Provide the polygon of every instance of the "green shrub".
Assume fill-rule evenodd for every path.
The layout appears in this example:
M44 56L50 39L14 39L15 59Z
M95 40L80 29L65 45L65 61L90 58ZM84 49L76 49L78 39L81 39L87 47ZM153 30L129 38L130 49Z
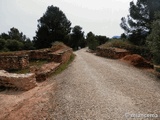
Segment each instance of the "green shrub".
M158 67L154 69L158 72L160 72L160 68L159 69Z
M160 65L160 12L157 12L155 15L156 20L154 21L153 21L152 25L152 29L151 33L147 38L147 43L150 49L153 54L153 59L154 63Z
M23 48L23 43L16 40L7 40L6 45L7 48L11 51L16 51L24 49Z
M97 50L96 49L99 44L97 40L98 39L93 38L92 40L88 45L89 49L93 50Z

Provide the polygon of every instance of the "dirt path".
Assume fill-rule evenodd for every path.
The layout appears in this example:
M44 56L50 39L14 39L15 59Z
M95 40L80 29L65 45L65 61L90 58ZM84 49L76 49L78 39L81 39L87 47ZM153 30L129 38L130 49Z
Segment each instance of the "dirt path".
M76 52L76 58L69 68L62 73L56 76L51 78L47 81L39 84L39 86L29 91L25 92L18 92L6 91L0 92L0 120L126 120L125 114L130 120L130 114L160 114L160 81L157 81L154 76L126 64L117 60L113 60L99 57L94 55L90 53L87 53L85 49ZM158 120L158 118L154 118L153 120ZM144 119L145 118L140 118L137 120Z
M86 50L84 49L77 52L76 53L77 56L75 60L68 69L61 74L56 77L58 87L58 91L56 93L56 101L58 104L54 113L49 117L58 120L126 120L125 114L129 118L131 114L160 114L160 81L156 81L154 77L150 75L148 75L144 72L131 66L126 65L126 64L116 60L112 60L99 57L89 53L85 52Z

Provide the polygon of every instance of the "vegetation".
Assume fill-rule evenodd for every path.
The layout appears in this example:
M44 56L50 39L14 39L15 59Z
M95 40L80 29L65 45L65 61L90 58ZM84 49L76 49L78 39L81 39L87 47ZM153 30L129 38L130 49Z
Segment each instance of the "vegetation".
M108 41L110 39L105 36L102 36L98 35L100 36L96 36L91 32L90 31L87 35L86 39L88 47L90 48L88 49L95 50L96 50L97 46L101 45Z
M93 50L97 49L96 48L99 44L98 45L98 40L96 39L94 34L91 32L90 31L87 35L86 40L87 40L87 44L89 48L89 49Z
M79 49L77 48L79 47L84 48L86 46L86 42L84 36L84 32L82 31L82 27L78 26L76 26L72 29L72 33L71 33L68 45L74 49L75 50Z
M71 30L71 23L67 18L65 15L59 8L52 5L53 6L49 6L44 14L38 21L38 29L34 38L34 43L36 48L38 49L42 48L46 48L51 47L51 44L55 41L61 41L65 43L67 43L68 39L68 36Z
M130 42L133 44L140 46L139 48L141 48L142 50L137 50L137 46L136 49L133 51L139 51L138 53L144 55L152 54L154 64L160 64L160 23L160 1L158 0L137 0L137 2L136 3L132 2L134 1L130 2L130 10L129 8L130 15L129 13L127 20L124 16L121 20L121 22L120 26L125 30L125 34ZM126 37L124 35L120 37Z
M59 8L52 5L48 7L46 11L43 15L38 21L36 35L33 39L33 41L28 38L21 32L16 28L11 28L9 32L0 34L0 51L16 51L23 50L38 49L51 47L55 41L60 41L71 47L76 51L80 46L82 48L88 46L92 50L96 50L97 46L104 44L103 47L111 47L109 46L115 47L124 48L134 53L140 54L146 58L151 59L153 54L153 59L155 64L160 64L160 29L159 31L160 25L160 0L138 0L135 2L130 2L129 14L127 18L122 17L120 26L124 29L125 33L121 34L121 39L113 40L109 40L106 36L96 35L91 32L89 32L85 38L83 30L81 26L77 25L71 28L71 22L67 18L65 14Z
M6 33L2 33L0 36L0 51L17 51L24 50L37 49L48 48L52 46L52 43L56 42L54 41L59 41L64 43L75 50L77 50L79 47L82 48L86 47L88 45L90 49L95 50L97 46L103 44L109 40L110 39L105 36L91 34L93 35L89 36L89 32L86 39L85 39L84 35L84 31L82 31L82 27L78 25L77 25L72 28L71 27L71 23L67 18L65 15L59 8L52 5L50 7L49 5L46 11L43 15L38 21L37 29L36 34L32 41L28 38L21 32L16 28L11 28L7 35Z
M155 15L155 21L152 22L152 29L151 33L147 38L147 42L150 49L153 55L153 60L155 64L160 64L160 12L157 12Z
M151 54L149 49L145 47L141 47L136 45L134 45L128 41L124 41L122 38L122 40L120 39L116 40L118 39L114 39L110 40L111 41L104 43L106 44L101 45L101 47L106 48L111 47L115 47L125 49L131 52L131 53L138 54L144 57L149 60L151 60L152 56L152 54Z
M8 35L7 33L2 33L0 36L0 51L14 51L23 50L27 50L34 49L32 41L24 35L23 34L21 31L20 33L18 29L13 27L14 28L11 28L9 32L8 31Z
M150 33L152 29L151 24L154 20L154 14L155 12L160 10L160 1L158 0L137 0L136 5L133 1L131 2L130 3L130 8L129 10L130 14L127 19L124 17L120 20L122 21L120 25L124 29L127 36L129 36L129 41L133 43L133 44L140 45L144 45L146 42L146 38Z

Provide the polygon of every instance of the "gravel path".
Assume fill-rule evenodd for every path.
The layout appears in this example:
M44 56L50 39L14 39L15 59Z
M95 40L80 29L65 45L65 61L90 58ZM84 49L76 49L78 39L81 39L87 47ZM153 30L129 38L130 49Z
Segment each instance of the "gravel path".
M54 112L49 119L62 120L117 120L134 119L129 117L134 114L143 114L144 116L139 118L135 118L136 120L145 119L151 119L155 120L160 118L145 118L145 114L154 114L153 117L157 117L156 114L160 114L160 81L156 80L156 79L153 75L147 74L148 73L141 70L128 65L120 61L103 58L94 55L86 52L86 49L82 49L74 53L77 55L75 60L69 67L69 68L55 78L57 83L58 87L55 94L56 98L56 102L57 106Z

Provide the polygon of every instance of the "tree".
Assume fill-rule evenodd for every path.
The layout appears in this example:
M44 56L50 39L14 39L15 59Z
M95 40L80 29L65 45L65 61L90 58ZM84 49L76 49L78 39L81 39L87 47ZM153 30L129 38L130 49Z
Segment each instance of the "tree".
M152 29L151 33L147 38L147 42L150 49L153 54L153 59L155 64L160 64L160 12L158 12L155 14L155 18L156 20L152 22Z
M121 39L126 39L128 37L124 34L126 33L122 33L121 35Z
M12 27L10 30L9 32L8 30L8 34L6 33L1 33L0 38L0 48L1 46L0 50L3 51L12 51L25 50L34 49L33 44L33 43L30 39L26 37L27 36L22 33L24 32L18 32L20 31L16 28Z
M20 31L16 28L12 27L12 29L11 27L9 32L8 30L8 34L6 33L1 33L0 38L7 40L8 39L12 40L16 40L21 41L21 42L26 40L27 39L25 34L24 36L23 33L24 32L18 32Z
M28 38L27 37L26 41L23 42L24 46L23 44L23 50L31 50L35 49L32 41Z
M11 51L18 51L23 49L23 43L19 41L15 40L7 40L6 43L6 47Z
M101 45L107 42L109 39L108 37L99 35L96 35L96 38L99 44L100 45Z
M142 45L145 44L145 39L150 32L151 30L151 24L154 19L154 13L159 10L160 10L160 1L158 0L137 0L137 1L136 5L133 1L131 2L130 3L130 8L129 10L130 14L127 19L124 16L121 20L121 24L120 25L125 31L125 32L130 39L129 40L133 43L138 45ZM136 35L137 36L136 39L137 37L136 42L134 36Z
M9 35L5 33L1 33L0 38L5 39L5 40L10 39L10 36Z
M5 39L1 39L0 37L0 51L3 51L5 47L6 43L6 40Z
M70 33L71 29L71 22L67 19L65 15L59 8L52 5L48 7L45 13L38 21L38 29L36 33L36 36L34 37L34 41L36 48L41 48L50 47L51 45L54 41L63 41L64 43L67 41L64 41L69 33Z
M96 49L99 44L99 43L95 36L92 32L90 32L87 34L86 41L87 39L87 44L89 48L89 49L93 50L97 50Z
M69 46L76 50L79 48L77 47L81 47L81 48L85 47L84 31L83 33L82 28L83 27L81 27L77 25L78 26L73 27L70 40L69 41Z
M11 39L21 41L25 41L26 37L25 34L24 36L22 32L18 32L20 31L16 28L12 27L8 33L8 34L10 38Z

